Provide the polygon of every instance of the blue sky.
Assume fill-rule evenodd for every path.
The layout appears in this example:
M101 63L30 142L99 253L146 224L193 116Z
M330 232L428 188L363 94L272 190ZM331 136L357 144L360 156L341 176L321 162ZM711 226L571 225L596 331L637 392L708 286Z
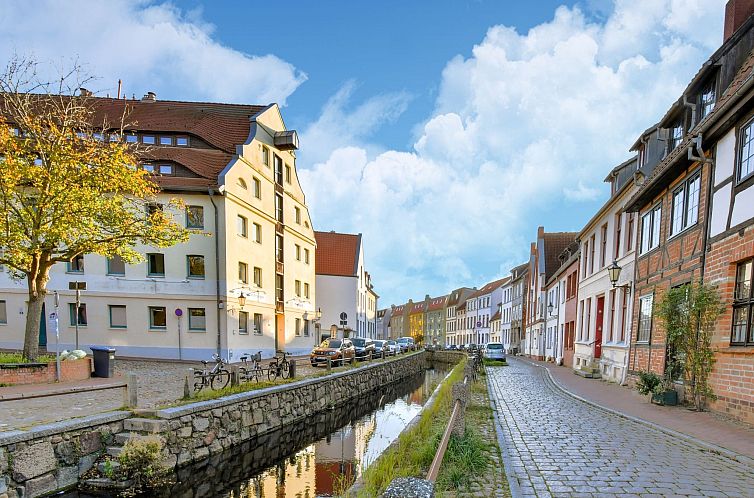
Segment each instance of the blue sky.
M629 157L628 148L639 133L659 119L699 67L721 43L724 0L588 0L579 2L462 0L357 2L336 1L273 3L268 2L119 0L74 5L48 0L0 2L0 51L7 59L14 51L57 63L76 57L90 73L101 77L94 91L114 93L119 77L128 95L156 91L158 98L282 104L287 126L300 130L301 148L297 165L316 229L363 233L367 263L383 306L447 292L460 285L482 286L525 260L539 224L551 231L579 230L606 199L607 191L602 181L611 168Z

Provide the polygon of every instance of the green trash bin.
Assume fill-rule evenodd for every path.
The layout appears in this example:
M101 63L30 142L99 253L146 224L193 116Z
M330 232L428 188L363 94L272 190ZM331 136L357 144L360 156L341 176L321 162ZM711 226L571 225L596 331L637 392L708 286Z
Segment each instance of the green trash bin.
M114 377L115 363L115 357L116 349L111 347L101 346L89 346L93 353L94 371L94 376L98 377L109 378Z

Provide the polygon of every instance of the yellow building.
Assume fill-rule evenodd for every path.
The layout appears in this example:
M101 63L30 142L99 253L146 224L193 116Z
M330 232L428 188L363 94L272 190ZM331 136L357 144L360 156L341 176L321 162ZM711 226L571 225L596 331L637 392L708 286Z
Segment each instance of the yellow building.
M425 300L420 302L412 303L409 312L409 334L417 344L423 342L424 336L425 317L426 309L426 304Z

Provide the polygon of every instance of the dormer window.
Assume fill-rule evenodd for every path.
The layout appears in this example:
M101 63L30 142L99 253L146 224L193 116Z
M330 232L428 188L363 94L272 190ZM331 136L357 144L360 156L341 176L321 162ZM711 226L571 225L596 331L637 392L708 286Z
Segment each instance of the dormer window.
M146 135L142 136L142 143L152 145L156 143L156 141L155 136L151 135Z
M173 166L170 164L160 164L159 167L159 173L162 175L172 175L174 170L173 171Z
M138 136L134 134L130 135L126 135L125 138L126 143L137 143L138 141Z
M169 146L173 144L173 137L169 136L161 136L160 135L159 140L160 145L167 145Z
M682 120L678 120L669 131L669 152L675 149L681 142L683 138L683 124Z
M188 137L184 136L180 136L175 138L175 145L178 146L184 146L182 147L188 146L189 142L189 141Z
M700 119L702 119L710 113L714 108L716 100L715 89L714 81L711 81L703 88L700 94Z
M151 164L145 164L141 167L143 167L143 169L149 173L154 173L155 171L155 166Z

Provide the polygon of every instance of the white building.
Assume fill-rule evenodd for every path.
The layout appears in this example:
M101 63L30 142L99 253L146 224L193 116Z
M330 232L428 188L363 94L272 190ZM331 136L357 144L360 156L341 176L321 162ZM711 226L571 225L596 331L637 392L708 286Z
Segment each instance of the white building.
M375 338L377 328L376 319L378 297L372 288L371 277L365 269L364 254L361 234L350 234L316 231L315 235L317 246L316 269L316 282L319 298L317 304L322 314L320 322L323 329L323 334L329 334L334 325L340 338L344 332L354 336Z
M103 345L115 347L119 356L183 359L208 359L215 351L233 362L242 354L260 351L270 357L277 349L301 354L314 345L311 322L315 319L314 236L304 196L296 176L297 132L286 129L278 105L261 106L167 101L159 101L152 93L141 100L94 98L95 110L105 119L114 118L114 134L125 108L133 125L126 129L124 141L143 144L150 149L140 164L162 189L156 200L156 208L167 206L171 199L179 199L186 207L171 213L176 221L197 231L188 242L165 248L138 246L146 261L127 265L121 259L87 254L52 269L43 315L47 316L54 308L53 291L60 292L59 324L61 349L74 348L77 323L80 347ZM0 300L9 310L7 323L0 325L0 348L17 349L23 344L27 292L25 282L13 281L4 271L0 276ZM86 283L77 316L69 285L74 281ZM40 346L52 346L53 334L42 319Z

